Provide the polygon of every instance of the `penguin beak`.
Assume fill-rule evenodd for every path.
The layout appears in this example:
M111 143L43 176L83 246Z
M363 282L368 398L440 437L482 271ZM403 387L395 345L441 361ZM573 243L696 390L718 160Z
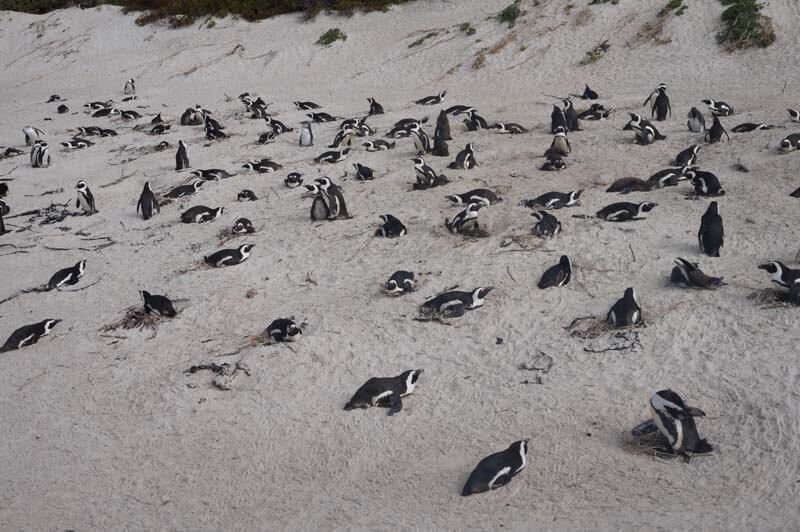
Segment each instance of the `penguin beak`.
M527 438L523 439L523 441L527 444L529 443L531 438Z
M769 264L763 264L758 266L758 269L767 270L769 266Z

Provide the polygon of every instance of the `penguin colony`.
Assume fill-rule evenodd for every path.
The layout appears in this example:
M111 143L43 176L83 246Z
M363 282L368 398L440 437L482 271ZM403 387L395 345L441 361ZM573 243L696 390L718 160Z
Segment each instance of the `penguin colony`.
M433 133L428 134L429 107L443 105L449 94L444 90L415 100L421 115L384 125L385 138L378 138L380 128L367 123L385 114L385 107L371 96L362 116L345 120L321 110L323 106L311 101L291 102L297 111L309 111L297 125L297 148L322 167L358 158L361 152L401 151L414 181L409 191L451 186L442 198L461 210L445 220L442 235L483 237L478 219L484 210L498 210L502 198L490 187L457 192L451 179L438 172L445 165L434 158L450 156L447 142L474 131L446 168L465 173L478 166L481 134L525 135L531 128L509 121L491 123L474 106L456 105L438 111ZM696 198L721 197L726 194L717 175L701 168L703 146L731 140L721 120L736 114L733 106L720 100L702 99L710 112L712 125L707 129L704 114L693 106L688 114L687 130L698 135L697 143L680 150L669 167L645 179L626 177L612 183L606 193L653 192L688 181ZM542 191L534 198L521 201L519 206L533 210L530 232L537 237L557 241L562 232L579 230L577 221L563 225L555 214L588 203L598 208L593 223L642 221L658 214L656 202L608 202L599 191ZM254 159L240 166L239 173L217 168L191 170L190 151L201 149L179 139L174 152L174 171L193 177L160 193L146 180L134 209L145 221L168 214L164 199L185 202L214 182L244 174L271 174L283 170L283 166L269 158ZM687 406L680 394L667 389L654 392L647 404L652 416L650 430L659 430L675 454L687 458L711 453L714 447L701 437L694 419L706 416L701 409ZM561 170L581 144L568 138L583 131L580 121L608 120L612 111L597 102L579 113L570 97L553 105L549 130L554 139L543 151L543 171ZM478 461L460 493L466 496L504 487L527 467L530 438L524 438ZM408 369L393 377L369 377L343 406L346 411L386 406L389 416L403 412L403 399L413 395L424 369ZM310 220L322 222L354 218L347 206L344 179L322 175L308 179L292 170L281 179L288 189L303 187L312 198ZM427 299L418 310L422 317L457 318L486 305L495 288L490 285L448 290ZM698 212L698 250L709 257L720 257L724 247L725 233L720 205L715 199ZM642 300L634 287L620 287L621 299L610 303L605 319L611 327L636 327L646 319L648 293ZM268 131L258 136L258 144L268 144L296 129L277 119L264 99L244 92L239 98L247 116L263 121ZM33 324L17 324L0 349L5 352L30 347L49 335L63 319L47 318ZM688 288L715 289L725 286L722 278L705 274L697 263L678 256L668 280ZM217 142L231 135L210 110L198 105L181 113L178 123L185 128L202 127L205 141ZM45 170L58 165L58 155L51 152L45 131L30 125L22 129L25 144L30 150L30 166ZM785 293L787 301L800 305L800 272L774 260L757 266ZM566 253L540 273L539 289L566 287L580 269ZM253 242L204 254L202 260L209 268L225 268L243 265L256 251ZM632 113L623 130L635 132L634 143L642 145L669 140L644 114ZM210 207L198 204L178 212L169 208L169 216L187 224L209 224L226 215L225 206ZM141 113L116 107L113 101L94 101L83 106L92 119L135 121L142 119ZM271 342L298 342L303 336L302 326L292 318L275 318L264 330ZM659 83L645 101L651 119L660 123L673 115L666 83ZM413 271L397 270L383 284L383 294L399 297L421 289ZM410 229L393 214L381 214L373 235L389 239L412 238L419 225ZM75 208L86 217L99 214L106 198L94 196L86 177L77 183ZM78 127L76 136L60 143L67 150L91 149L97 143L84 138L117 136L116 131L96 126ZM179 314L168 296L139 291L145 313L173 319ZM45 287L50 291L79 283L87 268L86 259L54 273ZM0 206L0 234L9 232L2 223L14 201L13 189L3 184ZM360 181L381 180L380 173L356 161L350 179ZM147 126L153 136L169 133L171 125L158 113ZM329 145L321 142L317 125L341 121ZM731 128L735 134L769 130L775 126L759 123L743 123ZM256 232L251 221L240 216L233 224L233 234L248 235ZM782 151L800 150L800 134L790 134L779 143ZM135 79L125 81L123 103L138 98ZM237 196L238 201L260 201L254 192L245 188ZM595 100L602 97L586 85L583 100ZM464 116L463 127L450 124L450 117ZM789 109L790 120L800 122L800 112ZM327 145L326 151L312 152L319 145ZM353 142L355 137L370 137L362 143Z

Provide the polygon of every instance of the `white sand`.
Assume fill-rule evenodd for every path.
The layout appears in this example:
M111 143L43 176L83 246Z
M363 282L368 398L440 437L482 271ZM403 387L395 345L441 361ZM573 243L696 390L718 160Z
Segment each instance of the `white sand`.
M0 12L0 145L20 146L24 124L46 129L54 155L51 169L31 169L26 155L0 162L0 175L9 172L11 214L74 199L74 183L84 178L94 191L100 214L0 236L0 244L37 245L0 258L1 298L42 283L56 270L88 258L84 291L23 295L0 306L1 339L19 326L51 317L65 320L36 346L2 355L0 414L5 432L0 452L0 528L7 530L218 529L304 530L557 529L791 530L800 528L797 309L759 307L746 296L771 284L757 265L773 258L791 264L797 248L797 154L780 156L762 147L798 128L731 135L732 142L702 147L699 164L719 175L728 194L719 200L727 234L725 257L716 260L698 254L696 234L708 200L686 201L687 184L628 199L650 198L660 204L648 221L617 225L573 218L626 198L604 193L605 184L628 174L646 178L699 138L685 130L686 111L708 97L726 100L740 112L725 125L757 120L787 126L785 108L800 105L796 31L800 13L796 0L772 0L767 8L780 38L770 49L727 54L714 42L722 6L716 1L695 2L663 29L669 44L633 43L633 36L663 6L664 0L623 0L619 6L594 6L589 24L574 25L585 0L567 14L561 1L541 1L513 30L518 39L473 70L474 54L510 33L490 18L507 1L414 2L382 13L301 22L294 15L254 24L226 18L211 28L138 27L116 8L59 11L43 17ZM336 125L315 126L317 146L300 150L293 132L266 146L252 145L264 123L237 117L243 106L223 97L248 91L265 97L278 118L296 127L304 115L291 107L292 100L315 100L336 116L362 116L371 95L386 106L387 115L369 120L382 134L396 119L439 112L409 103L447 87L448 104L472 104L488 119L520 122L534 133L509 137L488 131L469 133L453 118L452 155L472 140L482 167L472 171L444 171L455 181L446 188L410 193L412 141L401 139L393 152L370 154L357 148L345 164L319 169L311 161L333 137ZM197 102L212 110L234 138L206 145L200 128L174 126L170 134L154 138L118 122L119 135L80 152L63 153L58 145L75 126L113 123L83 115L83 102L120 97L128 77L136 78L139 100L144 124L158 111L172 119ZM644 417L649 394L668 386L708 413L698 427L721 452L686 464L632 454L623 449L622 436ZM174 149L119 165L127 156L110 150L186 139L193 168L237 168L250 157L271 156L286 167L275 175L244 174L206 187L194 198L177 202L146 223L135 215L135 204L145 179L159 191L187 181L188 174L174 172ZM584 123L584 131L569 135L575 151L563 173L541 173L537 158L549 144L550 95L581 91L587 81L617 113L608 122ZM647 322L638 351L587 353L587 344L563 330L577 316L603 315L627 286L636 286ZM555 212L564 225L563 235L534 252L502 252L502 240L529 232L533 221L518 200L584 187L583 207ZM490 494L462 499L461 486L479 459L523 437L532 437L529 467L507 487ZM420 384L397 417L378 410L341 411L352 392L370 376L389 376L411 368L425 368ZM309 222L310 200L281 184L287 172L327 173L342 184L354 219L329 223ZM477 242L448 235L441 221L457 212L442 196L488 184L506 199L480 214L493 236ZM140 288L184 300L180 317L162 324L156 336L134 330L103 337L98 330L138 302ZM486 306L446 325L412 321L423 299L453 284L497 287ZM658 126L669 140L640 148L621 127L659 81L668 82L674 116ZM241 215L251 218L260 232L243 240L257 244L251 260L235 268L184 272L220 246L216 233ZM293 314L310 325L294 348L254 347L232 357L212 358L241 346L273 319ZM708 273L725 276L728 286L716 292L688 291L664 285L676 256L697 260ZM226 392L211 388L211 373L184 374L195 363L242 360L253 370ZM564 252L574 260L577 278L567 288L539 291L537 279ZM380 286L396 269L412 269L422 279L418 293L394 300L380 294ZM225 205L225 216L209 225L180 225L178 213L194 204ZM406 223L410 234L401 240L374 239L378 215L389 212ZM534 377L517 366L533 361L540 349L556 360L543 385L520 384ZM340 178L354 161L370 165L380 177L366 184ZM607 38L612 48L597 64L578 66L585 52ZM339 26L349 38L326 48L313 44L326 29ZM46 100L54 92L66 98L72 113L59 116ZM119 242L99 252L84 251L103 241L83 241L78 231ZM244 205L234 201L241 188L251 188L263 199ZM431 30L448 31L412 49L407 45ZM457 24L469 21L478 31L470 38L458 32ZM745 174L730 169L738 157L752 170ZM442 171L449 160L430 157L433 167ZM6 220L12 231L27 223L18 218ZM65 193L38 196L63 186Z

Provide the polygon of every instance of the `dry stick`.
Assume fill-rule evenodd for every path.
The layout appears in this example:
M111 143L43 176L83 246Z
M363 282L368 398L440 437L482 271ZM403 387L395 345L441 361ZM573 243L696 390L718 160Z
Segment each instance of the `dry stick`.
M629 244L629 249L633 258L633 262L636 262L636 257L633 249L631 244Z
M22 385L18 387L18 391L20 391L35 380L43 376L49 372L49 370L45 370L43 371L37 375L25 381Z
M510 271L510 267L508 264L506 269L509 276L515 283L519 284L515 278L513 276Z
M4 177L10 174L18 168L18 166L15 166L8 172L4 174L0 174L0 176ZM10 179L2 179L2 181L11 181L15 180L12 178L8 178Z

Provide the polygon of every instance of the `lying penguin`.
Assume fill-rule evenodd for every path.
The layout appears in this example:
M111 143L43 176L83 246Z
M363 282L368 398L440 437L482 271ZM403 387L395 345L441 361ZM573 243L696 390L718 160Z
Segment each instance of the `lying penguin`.
M395 377L384 378L374 377L367 380L355 393L345 406L343 410L363 409L371 407L390 407L388 415L394 415L402 410L402 397L412 394L418 382L419 377L424 370L420 369L406 371Z

